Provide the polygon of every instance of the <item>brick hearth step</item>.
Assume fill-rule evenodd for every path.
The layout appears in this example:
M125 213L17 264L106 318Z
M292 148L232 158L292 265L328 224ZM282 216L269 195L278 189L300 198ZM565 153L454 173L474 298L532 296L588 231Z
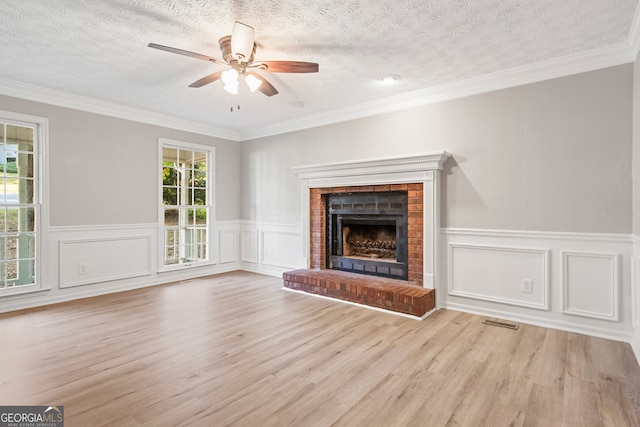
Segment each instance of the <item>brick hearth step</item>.
M291 289L352 302L421 317L435 308L435 290L426 288L403 281L334 270L318 269L302 269L283 273L284 287Z

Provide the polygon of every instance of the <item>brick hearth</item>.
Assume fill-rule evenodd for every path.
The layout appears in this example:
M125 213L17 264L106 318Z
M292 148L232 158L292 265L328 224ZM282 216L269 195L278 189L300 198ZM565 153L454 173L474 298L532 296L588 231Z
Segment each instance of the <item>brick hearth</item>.
M357 303L421 317L435 307L435 290L411 285L403 281L332 270L307 270L288 271L283 274L284 284L286 288Z

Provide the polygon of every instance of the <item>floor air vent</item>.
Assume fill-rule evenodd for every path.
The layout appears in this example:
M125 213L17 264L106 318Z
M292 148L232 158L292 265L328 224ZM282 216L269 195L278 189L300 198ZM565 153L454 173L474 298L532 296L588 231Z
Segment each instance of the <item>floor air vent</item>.
M519 326L515 324L502 322L490 320L484 320L483 323L487 325L503 327L506 328L516 330L520 327Z

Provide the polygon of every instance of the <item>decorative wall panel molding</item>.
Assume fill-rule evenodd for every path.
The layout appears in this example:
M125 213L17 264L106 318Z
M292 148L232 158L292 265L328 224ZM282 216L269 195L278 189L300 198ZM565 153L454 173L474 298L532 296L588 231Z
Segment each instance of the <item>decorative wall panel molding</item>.
M614 321L619 321L619 256L615 254L605 254L578 252L563 252L563 292L562 313Z
M240 266L244 270L265 274L279 276L285 271L304 267L306 260L301 256L303 240L300 224L279 224L248 221L241 221L240 230Z
M241 239L240 243L241 247L241 261L244 262L257 264L259 260L258 257L258 231L255 229L241 229Z
M636 332L640 334L640 255L637 254L631 257L631 279L632 313L632 321Z
M448 283L449 295L491 301L500 303L545 310L549 310L549 261L550 253L548 249L490 246L460 244L449 244L448 257Z
M59 240L60 288L64 288L132 278L152 274L151 267L151 241L150 236L97 238L72 240Z
M219 256L219 262L222 264L234 262L238 261L237 252L237 233L235 229L229 230L218 230Z
M300 257L302 242L300 233L293 233L277 231L261 231L261 258L262 264L279 267L295 269L300 267Z

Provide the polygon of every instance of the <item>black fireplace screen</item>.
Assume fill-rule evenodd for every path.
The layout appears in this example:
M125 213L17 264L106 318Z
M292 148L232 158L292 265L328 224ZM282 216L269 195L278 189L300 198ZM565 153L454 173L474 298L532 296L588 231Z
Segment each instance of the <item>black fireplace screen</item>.
M408 244L407 227L407 192L373 192L369 193L348 193L327 195L326 200L327 224L327 264L328 268L407 280L408 274L408 263L407 248Z

